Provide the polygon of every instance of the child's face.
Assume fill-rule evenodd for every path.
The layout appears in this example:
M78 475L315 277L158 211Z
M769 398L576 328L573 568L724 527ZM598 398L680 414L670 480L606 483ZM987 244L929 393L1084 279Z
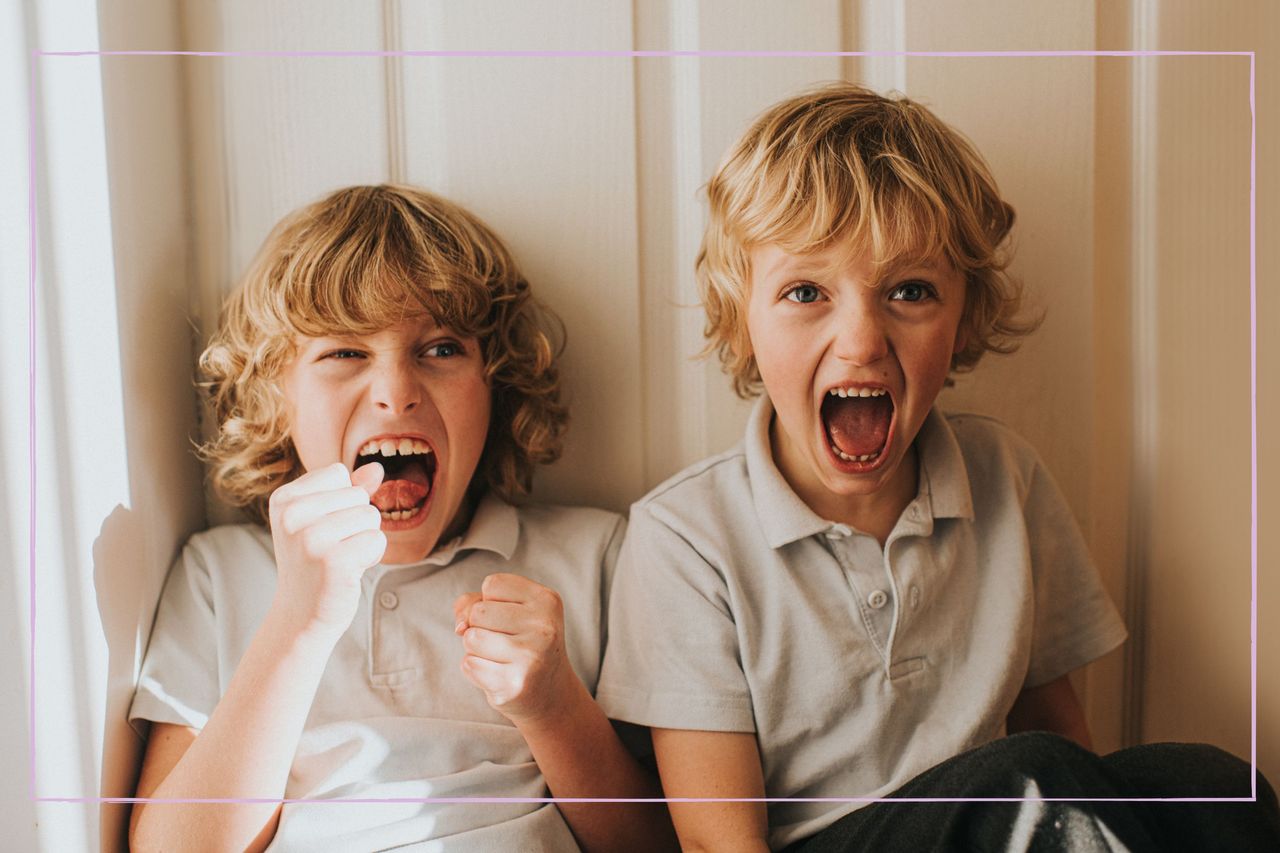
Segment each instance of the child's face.
M792 487L816 512L838 519L837 510L851 501L864 506L883 495L915 494L914 466L902 464L949 371L952 356L962 345L958 332L965 301L965 280L945 261L913 262L877 271L869 259L859 254L845 260L835 248L798 256L768 244L750 250L750 294L747 306L747 325L754 357L777 416L772 432L775 462Z
M483 357L476 338L462 337L424 315L373 334L298 339L296 354L282 376L292 439L302 464L308 471L340 461L350 469L377 460L387 472L372 501L382 512L382 528L388 539L385 563L407 563L421 559L446 537L459 533L469 509L463 506L466 492L484 448L490 419L490 390L485 378Z

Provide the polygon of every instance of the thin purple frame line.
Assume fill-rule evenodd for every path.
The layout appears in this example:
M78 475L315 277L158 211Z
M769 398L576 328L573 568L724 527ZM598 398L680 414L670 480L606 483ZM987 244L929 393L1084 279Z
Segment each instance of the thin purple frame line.
M36 588L35 582L37 513L36 506L36 293L37 225L36 161L37 153L36 116L36 91L37 53L33 51L30 60L29 80L28 141L29 174L28 187L29 251L29 314L28 331L29 383L28 394L29 416L29 618L30 636L29 781L31 797L37 797L36 758Z
M36 51L43 56L156 56L300 58L313 57L416 57L565 58L671 58L694 57L729 58L799 58L803 57L890 56L947 58L1102 57L1217 56L1253 56L1250 51L1204 51L1182 50L1127 51L1085 50L1037 51L756 51L566 50L560 51L514 50L340 51L216 51L109 50L105 51Z
M29 287L29 412L31 455L31 546L29 550L31 573L31 757L29 764L32 798L40 802L83 803L153 802L149 799L85 797L73 798L36 797L36 460L36 342L35 298L36 270L36 149L35 120L37 56L302 56L529 56L708 56L933 56L937 58L972 58L976 56L1174 56L1249 56L1249 285L1249 388L1251 392L1251 621L1251 767L1253 779L1250 798L1223 797L1160 799L1126 798L1080 798L1061 802L1181 802L1204 803L1257 802L1257 291L1257 176L1256 51L1202 50L947 51L160 51L34 51L29 86L28 169ZM456 803L535 802L635 802L608 798L551 798L522 798L322 799L316 798L273 800L268 802ZM840 798L818 799L772 798L744 800L679 799L639 800L644 802L882 802L882 798ZM948 802L985 802L974 798L898 798L895 802L943 803ZM263 802L255 799L227 799L223 800L183 800L179 802ZM1028 802L1028 798L992 799L992 802Z
M1024 802L1091 802L1196 803L1255 802L1253 797L1196 798L1192 797L1047 797L1039 798L1017 797L904 797L891 799L871 797L806 797L792 798L770 797L747 798L715 797L640 798L636 797L594 798L572 797L502 797L352 798L152 798L126 797L82 798L41 797L39 802L131 804L135 803L262 804L342 803L347 804L394 804L417 803L448 804L615 803L784 803L795 802L818 803L947 803L968 802L1001 803Z
M1258 584L1257 579L1258 555L1258 443L1257 414L1257 298L1256 275L1257 271L1256 248L1256 114L1255 94L1256 74L1256 54L1250 52L1250 77L1249 100L1251 121L1250 154L1250 367L1251 414L1251 614L1250 630L1251 646L1251 763L1252 795L1257 800L1257 675Z

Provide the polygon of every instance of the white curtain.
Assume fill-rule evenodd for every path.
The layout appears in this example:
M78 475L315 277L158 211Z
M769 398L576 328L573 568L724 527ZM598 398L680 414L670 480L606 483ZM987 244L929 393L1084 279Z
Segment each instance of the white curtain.
M88 850L119 847L125 808L100 805L100 798L131 795L139 740L123 721L159 586L179 542L205 519L199 469L190 453L195 409L191 373L190 277L181 110L181 68L175 58L100 56L106 42L122 47L117 28L132 27L131 36L170 46L178 42L171 4L152 3L148 19L136 3L99 9L91 0L5 4L0 30L7 67L0 93L0 146L4 192L0 194L0 263L4 282L0 337L0 553L7 557L0 572L0 654L9 687L0 699L0 744L10 762L0 786L0 817L5 849Z

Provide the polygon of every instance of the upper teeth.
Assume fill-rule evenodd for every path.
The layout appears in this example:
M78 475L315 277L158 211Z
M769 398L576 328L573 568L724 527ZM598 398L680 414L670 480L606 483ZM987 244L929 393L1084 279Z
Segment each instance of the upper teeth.
M881 388L873 388L863 387L861 388L839 388L831 389L828 394L841 397L877 397L885 395L888 390Z
M390 456L401 455L430 454L432 451L426 442L411 438L371 440L360 448L359 455L363 456L374 455Z

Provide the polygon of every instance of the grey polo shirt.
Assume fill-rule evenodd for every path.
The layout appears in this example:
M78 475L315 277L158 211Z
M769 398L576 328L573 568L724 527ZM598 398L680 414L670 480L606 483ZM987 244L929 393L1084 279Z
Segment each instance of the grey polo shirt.
M597 698L610 717L653 727L756 733L769 798L882 797L938 762L1003 735L1006 715L1021 689L1050 682L1120 645L1125 628L1101 585L1065 500L1031 446L986 416L929 414L916 441L921 461L918 494L902 514L882 549L874 537L816 516L789 487L772 461L768 434L773 408L765 397L753 409L742 444L676 475L633 506L610 607L610 638ZM770 845L777 848L820 830L861 803L787 802L769 805Z
M284 795L288 798L345 798L546 797L547 787L522 736L459 671L463 645L454 632L453 600L463 592L478 591L485 575L512 571L557 590L564 601L566 642L572 666L590 690L595 688L602 656L605 604L625 522L616 514L585 508L514 507L492 496L482 500L466 533L418 564L377 566L365 573L358 614L332 654L302 735ZM223 526L193 536L169 573L129 717L203 728L272 601L276 577L271 538L262 526ZM578 849L554 804L442 804L400 802L387 804L287 803L271 850L303 850L560 851Z

